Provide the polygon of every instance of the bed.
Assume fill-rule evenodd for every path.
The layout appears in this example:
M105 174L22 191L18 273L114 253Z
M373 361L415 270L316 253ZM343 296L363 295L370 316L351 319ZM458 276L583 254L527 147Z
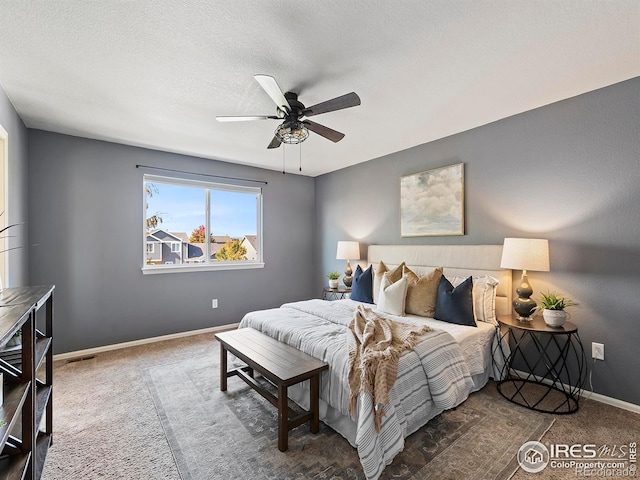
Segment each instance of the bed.
M475 327L454 324L415 315L398 316L377 312L384 317L405 323L426 324L433 328L419 343L400 357L397 380L389 392L389 403L385 405L380 432L375 431L373 415L374 409L370 394L359 394L356 414L352 417L348 410L349 390L348 381L347 328L360 302L348 299L332 301L314 299L284 304L280 308L247 313L238 328L251 327L328 363L331 367L321 376L320 405L320 419L346 438L358 452L367 479L377 479L385 468L404 447L404 439L446 409L453 408L465 401L469 394L482 388L490 378L496 378L501 366L491 360L497 338L495 321L477 321ZM511 270L499 269L502 245L446 246L389 246L373 245L368 248L368 265L377 265L382 261L389 270L403 263L419 276L442 266L444 276L459 281L470 276L480 285L480 279L492 278L494 307L491 317L511 313ZM308 381L289 389L289 396L304 408L308 408ZM478 299L474 289L474 309ZM366 304L368 308L376 309L376 305Z

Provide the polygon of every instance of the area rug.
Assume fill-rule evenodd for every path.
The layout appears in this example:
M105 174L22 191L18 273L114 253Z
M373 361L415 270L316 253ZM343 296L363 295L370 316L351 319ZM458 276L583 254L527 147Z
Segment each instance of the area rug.
M277 447L277 413L275 408L238 378L229 379L227 392L220 392L218 358L216 354L150 367L145 370L145 379L152 397L182 480L229 479L333 479L364 479L356 450L341 436L322 423L320 433L312 435L307 424L289 432L289 450L281 453ZM518 467L516 457L519 447L528 440L539 440L553 423L553 417L528 410L508 402L496 393L495 384L491 383L456 409L444 412L406 440L405 448L383 472L382 479L509 479Z

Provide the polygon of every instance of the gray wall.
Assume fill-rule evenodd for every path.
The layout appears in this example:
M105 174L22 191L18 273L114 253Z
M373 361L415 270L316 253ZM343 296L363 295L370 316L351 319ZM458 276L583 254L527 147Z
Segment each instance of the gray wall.
M29 244L27 223L28 205L27 187L28 181L28 166L27 129L10 102L3 89L0 86L0 124L7 131L9 147L8 158L8 171L9 181L7 210L5 213L8 224L23 223L24 225L13 227L8 233L16 238L9 239L9 243L0 243L0 249L5 247L26 246L6 253L8 276L5 286L14 287L28 285L28 270ZM4 186L0 185L0 194L4 194Z
M319 269L316 281L319 289L325 272L343 269L344 262L335 260L336 241L351 239L362 241L362 255L366 255L366 244L500 244L507 236L548 238L550 242L551 273L530 273L535 298L542 290L556 289L572 297L582 305L571 310L573 322L577 324L589 358L593 341L605 343L605 361L594 366L593 381L595 392L640 405L640 383L636 380L640 369L640 136L640 77L631 80L528 112L469 131L377 159L316 178L316 263ZM465 164L466 236L401 238L399 232L399 176L461 162ZM514 285L518 285L521 272L514 272Z
M282 302L317 297L312 276L314 231L314 180L310 178L179 155L34 130L29 130L30 237L39 246L31 250L30 279L32 284L56 284L55 352L58 353L238 322L247 311L279 306ZM146 275L141 274L141 229L143 218L142 170L135 168L136 163L203 173L263 180L269 182L263 189L264 241L264 269ZM219 298L219 309L211 309L211 298Z

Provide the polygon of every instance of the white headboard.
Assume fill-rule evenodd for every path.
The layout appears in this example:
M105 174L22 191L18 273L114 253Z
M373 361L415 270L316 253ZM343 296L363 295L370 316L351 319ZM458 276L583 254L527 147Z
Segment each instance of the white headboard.
M403 262L419 276L436 267L444 267L443 271L445 276L476 276L489 275L499 280L499 284L496 290L496 315L509 315L512 311L512 271L508 269L500 269L502 250L502 245L369 245L368 250L368 264L376 264L382 260L390 269Z

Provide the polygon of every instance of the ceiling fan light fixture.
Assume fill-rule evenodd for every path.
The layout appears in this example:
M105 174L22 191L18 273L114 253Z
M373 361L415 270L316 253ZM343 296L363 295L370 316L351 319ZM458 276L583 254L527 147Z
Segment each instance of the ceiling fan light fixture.
M276 137L283 143L288 144L298 144L304 141L309 136L309 132L306 126L301 121L287 121L278 126L275 132Z

